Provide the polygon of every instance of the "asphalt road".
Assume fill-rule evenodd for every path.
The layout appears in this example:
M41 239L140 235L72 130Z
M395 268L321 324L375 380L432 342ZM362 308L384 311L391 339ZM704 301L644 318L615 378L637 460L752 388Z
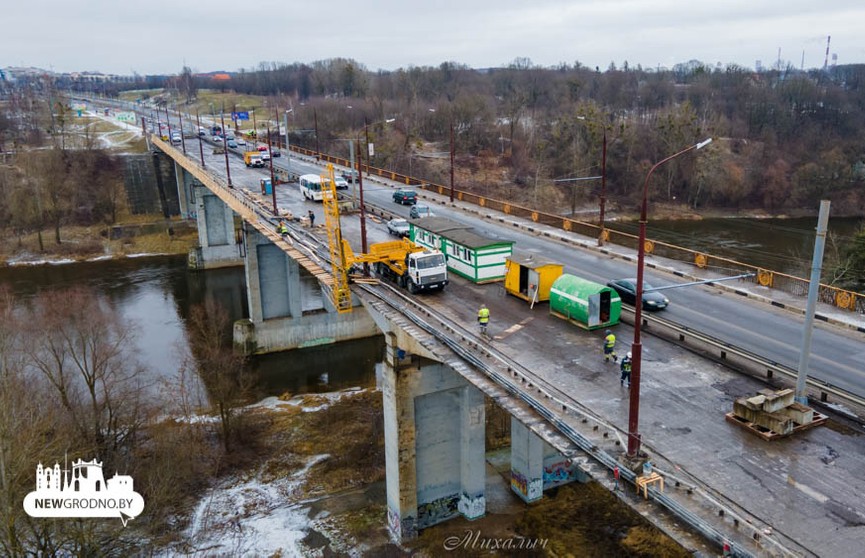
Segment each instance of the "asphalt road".
M661 312L663 317L737 346L794 369L798 367L803 334L803 317L744 297L734 295L712 286L700 285L665 290L664 294L671 300L670 306ZM635 277L636 271L634 263L586 249L562 244L503 224L481 220L458 209L421 200L418 203L430 205L436 215L471 225L489 236L516 240L515 249L538 254L564 263L566 272L603 284L612 278ZM816 321L813 336L809 375L865 398L865 335ZM376 178L372 180L365 179L364 192L365 202L385 209L393 214L408 218L410 207L392 202L393 187ZM247 169L239 155L246 149L240 148L229 158L232 176L239 184L248 182L250 190L257 187L258 177L269 177L269 169ZM296 214L304 215L309 208L313 209L323 221L319 203L302 201L296 185L285 185L278 188L280 207L292 206ZM690 281L647 268L644 279L657 287L684 283ZM320 166L292 155L290 163L290 170L298 174L323 172ZM205 146L206 164L219 174L224 174L225 157L212 155L213 145L208 150ZM366 226L374 242L387 237L385 224L369 220ZM282 157L273 159L276 167L289 168L289 159L284 152ZM197 140L187 141L187 151L194 154L198 151ZM629 344L630 340L620 339L621 344ZM359 243L347 235L354 245Z

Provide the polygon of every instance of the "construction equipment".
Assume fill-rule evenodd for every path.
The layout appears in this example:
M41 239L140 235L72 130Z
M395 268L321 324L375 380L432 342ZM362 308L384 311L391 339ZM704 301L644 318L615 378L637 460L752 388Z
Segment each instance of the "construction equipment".
M332 290L333 304L338 313L347 313L352 311L351 294L348 277L348 270L351 265L347 259L341 232L338 201L335 185L333 164L327 164L327 174L321 176L322 191L321 189L322 201L325 217L325 222L334 281Z
M334 306L340 314L350 312L352 308L349 281L349 270L354 266L362 264L372 264L376 275L393 280L399 285L413 293L425 290L442 290L448 283L447 265L444 255L440 252L423 248L404 238L400 240L372 244L368 254L355 254L347 241L342 237L335 177L332 163L328 164L326 174L321 175L321 190L326 229L334 279L332 293Z
M413 294L421 291L443 289L448 283L447 265L444 256L441 252L427 249L417 245L407 238L398 240L371 244L369 254L354 254L347 242L343 240L343 252L349 267L360 264L373 264L373 269L376 275L393 281Z

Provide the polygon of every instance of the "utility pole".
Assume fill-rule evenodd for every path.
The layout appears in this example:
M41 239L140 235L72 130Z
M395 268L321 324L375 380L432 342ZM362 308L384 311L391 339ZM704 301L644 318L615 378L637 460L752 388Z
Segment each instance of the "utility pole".
M358 151L357 169L358 173L357 176L359 193L360 213L361 236L362 246L362 253L367 254L368 250L366 228L363 192L363 181L361 169L361 165L360 142L358 141L357 149ZM364 275L368 277L368 264L364 263Z
M314 119L315 139L316 161L319 161L320 159L319 136L317 118L317 112L314 107Z
M200 156L202 168L206 168L206 167L203 155L203 142L202 137L200 131L201 126L200 125L200 115L197 109L196 113L197 123L199 129L197 133L199 141Z
M271 145L272 142L271 137L269 125L268 124L267 130L268 146L268 150L270 162L270 171L271 183L272 199L273 211L274 215L278 216L278 212L276 194L276 188L274 171L273 162L273 155Z
M221 114L221 123L222 129L223 151L225 159L225 163L227 178L228 187L233 188L231 179L229 161L226 138L227 135L226 132L224 120L224 105L223 103Z
M829 214L830 200L821 200L820 206L813 259L803 329L802 343L798 368L795 398L797 402L807 406L808 401L805 389L810 357L814 315L819 290L825 241Z
M453 120L450 123L450 202L453 203L454 201L454 171L455 149L454 131Z
M182 112L178 110L180 133L182 149L183 154L186 155L185 142L185 140L183 130Z
M606 238L605 223L605 210L606 188L606 167L607 145L606 127L605 125L604 130L602 150L602 165L600 205L600 213L599 217L600 233L598 239L598 246L604 246Z

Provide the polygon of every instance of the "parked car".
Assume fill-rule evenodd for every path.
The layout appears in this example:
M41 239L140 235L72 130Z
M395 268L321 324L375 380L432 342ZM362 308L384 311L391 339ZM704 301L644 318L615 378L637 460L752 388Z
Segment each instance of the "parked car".
M199 127L198 130L198 135L204 137L202 136L206 136L207 132L204 127Z
M610 280L606 285L618 293L623 302L634 305L636 298L636 278ZM653 287L644 281L642 297L643 309L648 310L660 310L667 307L669 303L669 299L660 293L651 291Z
M408 237L410 228L408 221L405 219L400 218L396 218L388 221L387 226L388 232L393 235L400 237Z
M268 151L268 146L266 145L258 145L257 148L257 150L261 152L265 152Z
M428 206L424 205L413 205L410 211L410 218L417 219L427 217L431 217L435 216Z
M413 190L400 188L393 192L393 201L400 204L405 205L414 205L417 201L417 193Z
M334 180L336 189L339 190L344 190L349 188L349 185L347 181L340 176L336 176ZM273 156L276 156L275 152Z
M341 172L341 176L343 179L350 183L358 182L358 175L356 170L346 170Z
M237 137L235 141L236 141L237 145L242 146L246 146L248 145L245 139L242 138L244 137Z
M222 136L218 135L213 135L212 140L214 142L222 143L223 139L222 140Z
M237 148L238 146L237 142L233 139L228 139L227 142L227 146L230 148Z

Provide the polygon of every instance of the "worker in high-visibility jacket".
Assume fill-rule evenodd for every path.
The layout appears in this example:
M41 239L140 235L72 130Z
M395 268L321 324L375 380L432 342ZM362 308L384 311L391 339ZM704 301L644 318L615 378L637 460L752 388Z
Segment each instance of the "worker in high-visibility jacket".
M605 333L606 333L604 340L603 350L604 354L604 363L608 362L612 359L616 363L618 360L614 350L615 349L616 339L615 335L608 328Z
M478 312L477 320L479 324L482 333L486 333L486 329L489 322L490 316L490 312L486 305L482 304Z
M632 368L632 353L630 350L623 359L620 365L621 374L620 381L620 385L624 387L627 381L627 387L630 387L630 380Z

